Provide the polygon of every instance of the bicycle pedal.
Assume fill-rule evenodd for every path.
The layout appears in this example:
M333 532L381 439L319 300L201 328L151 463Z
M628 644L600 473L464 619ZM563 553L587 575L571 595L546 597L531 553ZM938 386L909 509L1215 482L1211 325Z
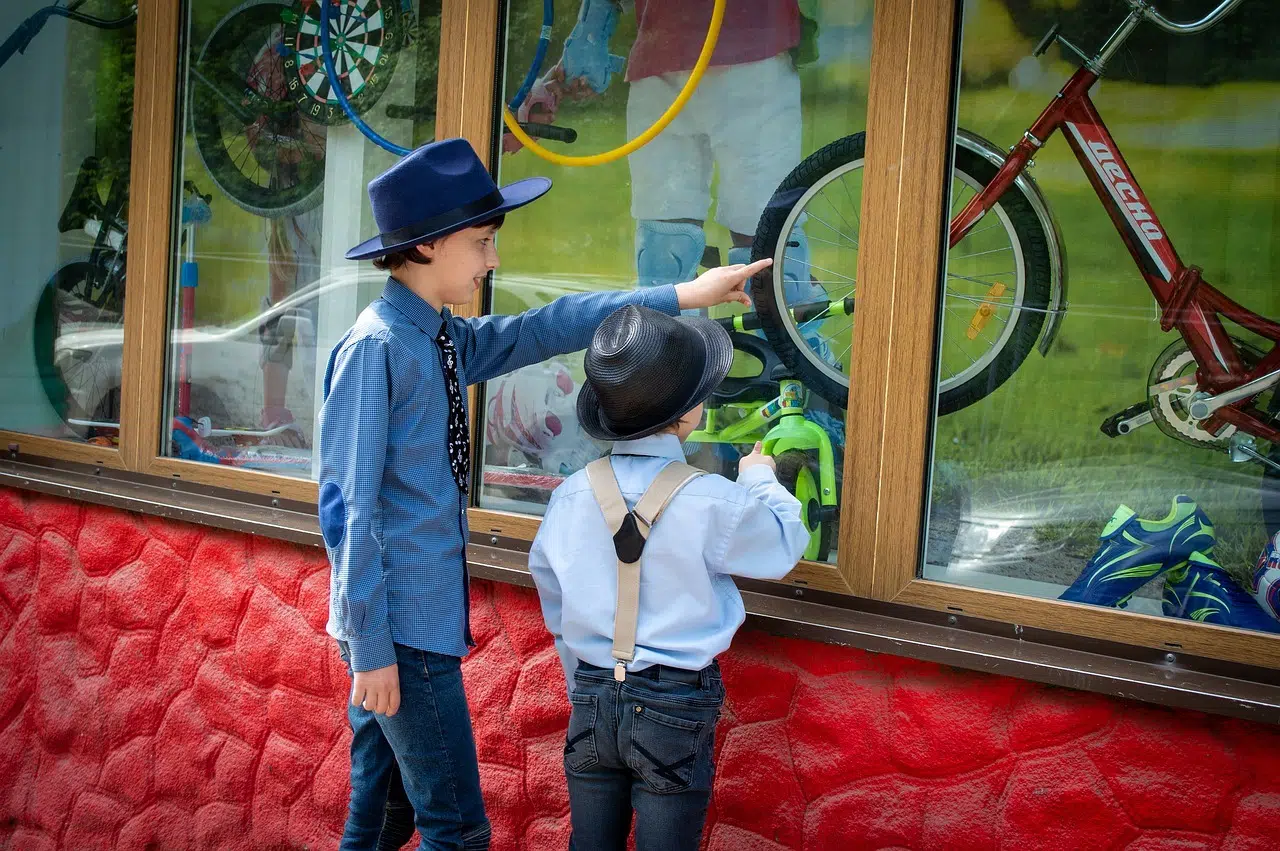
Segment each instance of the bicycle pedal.
M1100 429L1106 436L1113 438L1126 435L1139 428L1153 422L1149 403L1144 401L1131 406L1109 417L1101 424Z

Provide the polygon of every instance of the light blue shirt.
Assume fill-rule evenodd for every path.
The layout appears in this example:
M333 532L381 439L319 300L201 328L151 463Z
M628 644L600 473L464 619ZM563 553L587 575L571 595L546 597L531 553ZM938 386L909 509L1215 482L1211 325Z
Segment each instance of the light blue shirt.
M778 580L788 573L803 554L809 537L801 519L801 506L766 465L750 467L735 483L717 475L703 475L688 483L671 501L652 530L643 551L635 656L627 670L639 670L657 664L698 671L726 649L745 618L744 602L730 575ZM584 471L568 477L553 493L530 552L529 565L539 593L544 620L555 641L571 693L577 660L610 669L617 590L617 559L610 533ZM671 433L614 444L611 464L628 507L632 508L663 467L673 460L684 461L681 442Z
M458 374L461 385L485 381L548 357L583 349L608 313L635 302L675 316L679 308L674 287L570 295L519 315L460 318L436 309L393 278L379 298L369 305L334 349L328 362L319 427L319 521L332 566L328 634L348 643L354 671L368 671L396 663L394 643L452 656L466 656L467 600L465 554L467 535L466 501L455 482L445 450L449 408L437 335L444 325L459 355Z

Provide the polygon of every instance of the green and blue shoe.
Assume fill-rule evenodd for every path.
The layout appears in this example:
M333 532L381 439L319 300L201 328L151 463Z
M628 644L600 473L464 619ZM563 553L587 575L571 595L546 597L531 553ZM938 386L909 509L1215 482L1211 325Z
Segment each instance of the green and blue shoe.
M1212 524L1191 497L1181 494L1174 497L1169 515L1161 520L1140 519L1133 510L1124 505L1119 506L1100 536L1101 544L1080 575L1058 599L1111 607L1125 607L1133 593L1148 582L1168 570L1185 566L1192 553L1211 554L1216 541Z
M1169 617L1185 618L1204 623L1217 624L1280 634L1280 623L1265 612L1251 594L1241 586L1210 556L1194 551L1186 563L1173 569L1166 575L1162 604L1164 614Z

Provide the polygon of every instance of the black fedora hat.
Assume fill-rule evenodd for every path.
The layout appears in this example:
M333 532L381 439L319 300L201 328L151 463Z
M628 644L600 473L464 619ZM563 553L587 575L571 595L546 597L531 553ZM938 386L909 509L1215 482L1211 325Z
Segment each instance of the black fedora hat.
M676 422L682 415L708 398L729 372L735 353L728 333L717 322L699 317L672 317L643 306L628 305L607 316L594 334L584 360L586 376L577 399L577 413L582 427L590 436L603 440L629 440L651 435Z
M460 137L429 143L417 149L368 183L368 192L374 218L380 233L347 251L345 257L352 260L374 258L454 232L495 217L529 203L548 191L552 181L543 177L526 178L499 189L469 143Z

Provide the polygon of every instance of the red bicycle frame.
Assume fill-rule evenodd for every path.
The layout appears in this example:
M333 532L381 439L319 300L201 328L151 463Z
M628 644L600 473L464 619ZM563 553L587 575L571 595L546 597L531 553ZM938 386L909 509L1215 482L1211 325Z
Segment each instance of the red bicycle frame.
M1201 278L1201 268L1184 264L1091 100L1088 91L1099 76L1087 68L1080 68L1007 156L994 178L950 223L949 244L954 248L995 204L1026 167L1030 160L1055 132L1061 129L1160 307L1162 331L1177 329L1195 358L1197 389L1213 394L1221 393L1280 369L1280 347L1275 346L1251 368L1244 363L1241 352L1222 326L1221 316L1275 343L1280 343L1280 325L1236 303ZM1228 425L1268 441L1280 441L1280 431L1257 417L1250 398L1218 409L1201 425L1215 435Z

